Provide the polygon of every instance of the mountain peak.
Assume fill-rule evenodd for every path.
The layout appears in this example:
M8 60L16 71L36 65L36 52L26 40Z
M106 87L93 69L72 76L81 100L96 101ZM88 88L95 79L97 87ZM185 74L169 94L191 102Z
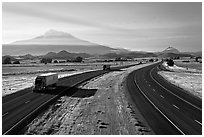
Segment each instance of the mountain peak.
M86 45L93 46L97 45L99 44L92 43L88 41L82 40L73 36L70 34L65 32L59 31L52 29L50 29L40 36L34 37L36 38L26 40L18 41L11 43L13 45L73 45L71 46L75 45L88 46Z
M43 37L45 38L56 37L74 37L68 33L62 32L63 31L59 31L52 29L48 30L48 31L44 33Z
M59 54L68 54L70 52L65 51L67 50L63 50L58 53Z
M161 52L166 53L181 53L175 48L170 46L163 51Z

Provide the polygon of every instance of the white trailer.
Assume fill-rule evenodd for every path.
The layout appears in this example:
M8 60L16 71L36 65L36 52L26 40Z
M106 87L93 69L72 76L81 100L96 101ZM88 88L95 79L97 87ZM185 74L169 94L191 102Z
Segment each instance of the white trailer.
M37 91L39 91L47 89L47 87L52 86L56 87L57 86L58 78L58 74L56 73L49 73L45 74L42 74L37 76L35 80L34 89L32 90Z

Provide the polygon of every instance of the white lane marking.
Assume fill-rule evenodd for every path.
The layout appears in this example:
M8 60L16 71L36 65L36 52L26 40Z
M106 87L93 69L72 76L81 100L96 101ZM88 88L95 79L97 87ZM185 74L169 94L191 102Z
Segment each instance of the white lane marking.
M173 104L174 107L178 109L180 109L180 108Z
M185 102L199 110L201 111L203 110L194 105L182 98L172 92L164 87L158 82L153 78L151 72L152 74L152 70L155 68L151 69L150 74L151 78L164 89L173 95Z
M26 104L30 102L31 101L29 100L24 103Z
M3 114L2 117L6 116L8 113L9 112L7 112Z
M145 98L152 104L154 108L168 120L178 131L184 135L186 134L180 129L178 129L180 128L176 126L164 113L151 101L145 94L144 92L143 94L143 92L140 88L136 81L136 78L134 81L136 85Z
M198 122L200 121L194 120L196 122L200 125L202 126L202 123Z
M161 98L164 98L164 96L160 95Z

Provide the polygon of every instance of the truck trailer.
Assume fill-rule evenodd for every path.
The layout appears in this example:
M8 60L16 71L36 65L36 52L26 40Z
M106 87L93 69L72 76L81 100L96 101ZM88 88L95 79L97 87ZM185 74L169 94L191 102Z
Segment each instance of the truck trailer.
M48 73L46 74L42 74L37 76L35 80L33 91L42 91L48 89L46 88L53 86L51 87L55 87L57 86L58 78L58 74L56 73Z

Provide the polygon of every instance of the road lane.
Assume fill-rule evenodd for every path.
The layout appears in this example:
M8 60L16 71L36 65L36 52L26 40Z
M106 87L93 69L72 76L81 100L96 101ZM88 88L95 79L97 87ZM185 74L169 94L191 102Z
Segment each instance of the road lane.
M29 99L29 101L33 101L34 100L40 96L40 94L36 94L31 92L30 94L25 94L25 95L10 101L8 103L4 103L2 106L2 113L8 112L12 112L16 110L17 109L18 109L24 105L24 103L28 101Z
M159 84L157 84L158 82L159 81L155 82L155 77L159 77L158 76L157 72L154 67L153 69L150 70L149 78L149 82L150 80L154 86L155 84L157 88L161 90L157 90L162 94L166 94L167 97L170 97L165 99L172 104L176 104L176 106L178 106L183 109L181 111L187 115L191 118L194 119L198 119L201 123L202 121L202 115L201 117L202 112L202 108L200 108L200 105L202 105L201 100L200 101L199 105L198 105L191 100L194 100L195 98L192 94L191 96L192 98L187 99L189 100L183 99L183 95L184 97L186 93L187 92L182 90L184 89L178 89L177 86L174 90L172 87L170 91ZM180 95L175 95L176 93L177 92L183 93L183 94L179 96ZM169 86L175 86L169 83L168 82ZM162 80L163 79L159 80L162 81ZM156 71L151 71L154 70ZM193 103L195 104L192 104Z
M154 104L162 113L163 114L159 116L161 119L161 116L164 115L174 124L177 130L181 130L182 131L178 134L183 133L181 134L202 134L202 127L199 123L202 123L202 112L201 110L196 108L182 100L178 98L177 98L171 94L159 85L151 78L150 73L153 68L157 67L158 64L150 66L134 71L133 73L134 77L134 78L131 79L135 81L136 88L135 86L135 89L140 89L134 92L130 91L129 91L131 95L136 94L136 92L142 92L143 96L145 96L146 100L150 100L152 103L149 104ZM142 111L144 116L147 120L149 124L157 134L166 134L162 132L161 132L160 128L162 128L162 127L158 125L159 128L156 128L154 123L153 125L151 118L152 117L148 117L147 114L146 106L143 108L139 106L140 110ZM169 134L177 134L179 133L174 132L176 133L170 132L166 132ZM137 108L139 104L141 105L143 104L139 103L136 99ZM140 101L141 99L137 97L133 97L133 99L136 98ZM151 112L150 110L150 113L155 113L155 111ZM154 77L158 75L154 74ZM167 84L165 88L168 88ZM157 121L152 121L155 122L159 122ZM168 84L171 86L169 82ZM172 90L172 86L170 89ZM165 124L169 124L168 122ZM195 98L190 98L193 99Z
M36 93L32 92L31 88L30 88L23 90L22 89L22 94L20 90L18 94L9 95L8 97L3 97L2 112L2 131L3 133L7 133L8 130L9 132L11 128L22 119L28 115L34 110L40 106L40 105L54 97L57 97L59 93L65 89L68 89L77 83L87 80L91 78L105 73L109 71L105 71L99 70L100 71L89 72L68 77L60 79L58 84L58 88L55 90L51 92ZM29 104L28 102L29 99Z
M31 111L35 109L41 104L42 104L42 100L46 100L50 99L51 94L50 96L43 96L39 97L33 101L29 103L31 104L27 105L21 105L23 106L19 108L14 111L11 112L10 115L5 116L2 120L3 125L2 130L3 134L5 132L19 121L24 117L28 115ZM32 108L31 110L31 106L33 106Z
M161 113L153 107L151 103L149 103L142 93L141 93L139 88L136 85L134 81L134 73L136 72L133 72L128 75L126 83L127 84L127 88L129 92L130 96L135 104L136 106L139 110L148 124L155 133L155 134L166 135L180 135L181 133L175 127L170 124L169 125L169 121L167 121L165 117L161 116Z
M161 64L160 67L155 67L152 71L152 73L151 73L154 79L152 80L155 80L159 82L159 86L160 85L165 88L167 88L171 91L173 91L173 94L181 98L183 98L183 100L187 100L187 101L195 106L199 109L202 110L202 100L199 98L195 96L193 96L193 95L178 87L172 84L166 80L161 76L156 73L158 71L162 70L163 68L163 67Z
M69 93L69 88L86 81L92 78L106 73L112 70L97 70L95 71L87 72L66 77L59 79L57 89L51 92L47 91L42 93L33 93L31 89L32 88L28 88L2 98L2 133L5 134L17 134L18 131L14 131L19 124L24 123L26 119L26 123L31 120L31 116L36 110L40 110L40 107L47 102L48 102L64 94L60 94L62 93L66 93L66 95L69 95L74 93ZM120 67L111 68L114 70L112 71L117 70L123 68L130 67L139 64L133 64L129 65Z

